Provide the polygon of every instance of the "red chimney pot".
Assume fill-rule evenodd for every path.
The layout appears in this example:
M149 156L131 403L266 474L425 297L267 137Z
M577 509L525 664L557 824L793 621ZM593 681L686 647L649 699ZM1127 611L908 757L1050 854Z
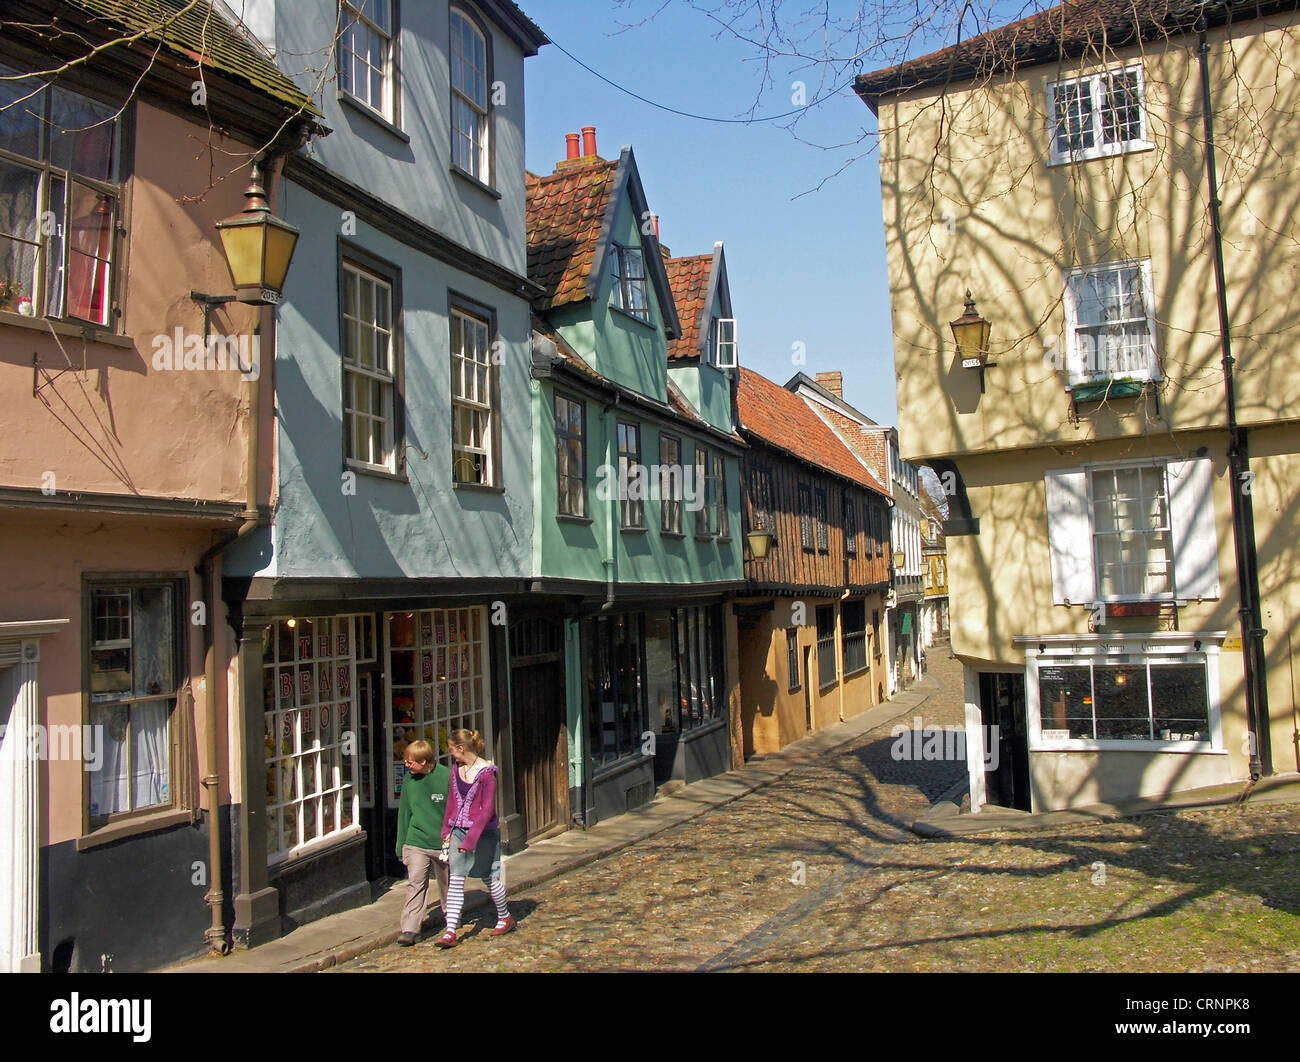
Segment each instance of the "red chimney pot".
M583 152L583 156L593 156L597 155L596 129L594 126L586 126L582 128Z
M566 159L571 160L579 157L579 134L575 132L570 132L565 135L566 141Z

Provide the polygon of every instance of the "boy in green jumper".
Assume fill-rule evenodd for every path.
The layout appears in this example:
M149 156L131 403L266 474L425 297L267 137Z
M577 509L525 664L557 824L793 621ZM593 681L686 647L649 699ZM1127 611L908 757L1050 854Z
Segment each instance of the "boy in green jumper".
M449 865L442 857L442 833L450 775L449 768L435 761L431 744L417 739L406 746L405 761L408 772L402 786L399 808L396 852L408 871L406 902L401 915L398 944L404 947L413 945L418 939L425 912L428 881L431 868L437 882L440 904L445 912Z

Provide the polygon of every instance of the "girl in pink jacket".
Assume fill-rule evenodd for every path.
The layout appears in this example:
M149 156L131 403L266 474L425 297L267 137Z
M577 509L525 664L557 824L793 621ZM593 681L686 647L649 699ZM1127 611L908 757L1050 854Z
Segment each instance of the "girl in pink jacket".
M448 736L448 749L457 764L449 783L442 838L449 847L450 870L446 901L446 930L434 943L441 948L452 948L459 942L457 931L463 906L466 877L476 877L486 881L499 919L490 935L501 936L514 930L515 921L509 912L501 872L500 834L495 802L498 767L481 757L485 749L481 733L457 728Z

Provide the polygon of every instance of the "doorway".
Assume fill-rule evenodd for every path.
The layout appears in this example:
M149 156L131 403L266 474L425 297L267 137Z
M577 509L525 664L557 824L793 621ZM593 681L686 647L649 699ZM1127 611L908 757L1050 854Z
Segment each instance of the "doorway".
M523 821L526 842L560 830L567 824L569 804L567 711L562 622L541 616L521 618L511 625L510 636L512 726L516 804Z
M979 678L982 723L986 727L995 726L998 745L997 769L985 771L988 802L1028 812L1032 810L1030 788L1027 731L1025 719L1025 686L1023 674L981 672Z
M812 696L812 672L811 668L812 646L806 645L803 649L803 658L802 662L803 674L803 682L806 717L806 732L810 733L814 730Z

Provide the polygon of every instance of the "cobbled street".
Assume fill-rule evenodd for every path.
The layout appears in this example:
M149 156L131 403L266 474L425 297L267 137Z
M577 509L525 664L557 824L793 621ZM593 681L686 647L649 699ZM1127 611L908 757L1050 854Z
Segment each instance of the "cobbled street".
M889 724L756 792L617 854L509 898L519 926L513 935L491 939L491 907L469 913L458 948L440 952L429 933L413 948L388 947L334 968L351 972L464 971L766 970L1300 970L1300 890L1295 869L1300 848L1300 811L1293 805L1149 815L1122 822L984 835L953 841L922 841L906 827L964 775L964 763L895 761ZM962 670L941 645L930 651L930 673L941 685L918 710L924 726L962 723Z

